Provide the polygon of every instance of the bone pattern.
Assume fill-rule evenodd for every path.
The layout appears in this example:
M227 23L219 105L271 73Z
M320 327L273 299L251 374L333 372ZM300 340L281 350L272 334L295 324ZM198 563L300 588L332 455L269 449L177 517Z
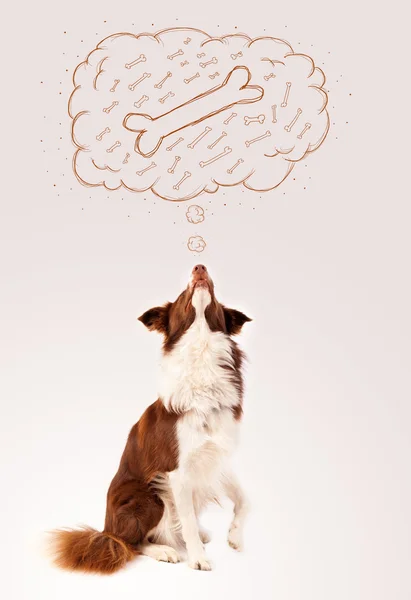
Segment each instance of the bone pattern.
M121 142L120 141L116 141L111 147L106 150L107 153L111 153L117 148L121 146Z
M134 102L134 106L137 108L141 108L142 104L150 99L149 98L147 95L143 95L137 102Z
M283 108L287 106L289 97L290 91L292 84L291 82L287 82L286 85L286 90L284 96L283 102L281 103L281 107Z
M227 136L227 133L223 131L221 135L213 142L209 145L206 147L209 149L213 149L223 138Z
M199 166L203 168L232 152L231 148L227 147L220 154L206 161L200 161ZM247 126L253 123L258 124L263 124L266 116L261 114L254 117L244 116L244 124ZM204 131L195 138L187 147L192 149L213 129L207 126ZM152 73L145 73L137 80L128 86L132 91L145 79L150 77ZM248 147L272 134L268 131L263 135L252 139L246 140L245 145ZM292 83L287 81L282 107L287 106ZM161 89L168 78L173 76L169 70L162 80L155 84L154 88ZM213 57L209 60L198 64L203 69L218 62L217 57ZM141 54L136 60L124 66L129 69L147 59ZM287 131L291 131L301 113L299 111L292 121L283 128ZM137 108L141 108L142 104L150 99L145 94L133 104ZM221 136L206 147L211 150L228 134L224 131ZM192 174L185 170L182 180L174 188L177 192L179 188ZM241 157L227 172L230 176L244 161ZM176 156L173 165L167 169L168 173L173 174L181 158ZM277 105L272 105L272 124L277 123ZM165 150L170 151L184 140L181 136ZM169 98L174 96L173 92L169 92L157 101L163 104ZM301 139L312 124L307 123L296 138ZM147 168L135 173L140 175L157 166L153 161ZM181 49L166 58L171 60L184 54ZM198 71L192 77L183 80L187 84L201 76ZM231 120L238 116L236 112L232 114L223 121L226 126ZM108 114L119 102L114 102L108 107L102 110ZM271 73L264 76L265 82L275 78L275 74ZM116 142L107 152L113 152L122 143ZM233 61L242 56L242 51L231 55ZM120 80L116 78L110 91L114 92ZM97 138L101 141L103 135L111 131L107 127ZM211 79L221 75L220 73L216 72L207 76ZM131 154L127 153L122 164L127 164ZM189 65L189 61L184 59L180 64L181 67ZM196 56L200 58L206 57L205 52Z
M179 137L177 140L166 148L166 151L170 151L176 146L184 140L184 138L183 137Z
M184 182L184 181L190 177L191 177L191 173L189 171L185 171L183 176L178 183L173 186L173 189L178 191L180 188L180 187Z
M227 169L227 173L230 174L232 174L237 167L242 163L245 161L241 158L238 159L238 160L231 168Z
M200 73L198 72L193 75L193 76L189 78L185 78L184 81L185 84L188 84L195 79L199 77L200 77Z
M187 145L188 148L192 149L212 130L210 127L206 126L202 133L199 134L192 142Z
M143 169L139 171L136 171L136 174L139 176L145 175L144 174L157 166L155 162L153 160L150 165Z
M256 123L263 124L265 120L265 115L261 114L260 115L253 117L244 116L244 124L247 126L252 123Z
M117 101L113 101L111 105L108 107L102 109L104 113L109 114L113 108L119 105L119 102Z
M155 88L157 89L161 89L164 84L168 79L168 78L172 77L172 74L169 70L162 80L154 85Z
M210 65L213 64L217 64L218 62L217 58L215 57L213 57L213 58L206 62L200 62L199 65L201 68L205 68Z
M146 57L144 54L140 54L140 56L136 59L130 63L127 63L124 65L126 69L130 69L138 64L142 62L146 62Z
M145 72L140 78L128 86L128 87L130 91L134 91L137 86L146 79L151 77L151 73L149 73Z
M296 114L290 123L284 127L285 131L290 132L302 113L302 109L298 108Z
M169 174L174 174L176 168L178 164L181 159L181 157L179 156L175 156L175 159L173 165L169 168L167 170Z
M264 139L271 136L271 133L268 129L265 134L262 135L257 137L250 140L246 140L245 143L245 144L247 148L254 143L255 143Z
M176 95L171 91L164 96L158 100L161 104L164 104L167 99L170 98L174 97Z
M302 138L307 131L311 128L311 123L305 123L305 127L304 128L297 136L298 139L302 139Z
M96 136L96 140L100 142L101 141L102 141L104 135L111 132L111 129L108 127L106 127L101 133Z
M177 50L174 54L166 56L170 60L172 60L178 56L180 56L184 55L184 53L182 49Z
M231 122L230 121L236 117L237 117L237 113L233 112L228 118L223 121L224 124L227 125Z
M211 164L224 157L232 152L232 148L228 146L224 147L224 151L212 158L206 161L200 161L199 164L200 167L203 168L210 165Z

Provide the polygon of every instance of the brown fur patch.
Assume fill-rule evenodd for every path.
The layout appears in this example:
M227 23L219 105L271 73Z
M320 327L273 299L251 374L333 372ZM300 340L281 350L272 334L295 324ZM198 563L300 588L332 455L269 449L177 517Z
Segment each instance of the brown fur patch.
M123 567L135 555L135 551L123 541L105 533L101 533L91 528L84 527L78 530L69 529L52 532L52 547L56 565L62 568L70 570L79 570L85 572L105 574L110 574Z
M177 442L175 428L178 416L166 410L161 401L157 400L145 411L140 420L131 430L120 463L119 468L111 483L107 496L107 505L104 532L99 532L90 528L75 530L59 530L52 533L52 545L56 565L65 569L99 573L111 573L119 569L137 553L139 544L146 538L149 531L157 525L161 518L164 510L163 503L150 484L156 475L174 470L177 465Z

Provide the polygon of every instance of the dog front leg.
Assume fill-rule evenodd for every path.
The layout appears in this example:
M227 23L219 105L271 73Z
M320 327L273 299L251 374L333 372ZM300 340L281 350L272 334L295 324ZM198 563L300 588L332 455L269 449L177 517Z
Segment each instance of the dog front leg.
M243 530L246 516L248 512L248 503L241 487L235 476L231 473L225 473L223 483L225 491L228 497L234 503L234 517L229 529L228 538L229 545L236 550L241 551L243 548Z
M176 508L181 525L181 531L183 539L186 545L189 566L194 569L210 571L211 567L206 557L203 544L200 537L197 518L195 511L193 500L193 489L188 479L182 473L170 473L169 478L174 498Z

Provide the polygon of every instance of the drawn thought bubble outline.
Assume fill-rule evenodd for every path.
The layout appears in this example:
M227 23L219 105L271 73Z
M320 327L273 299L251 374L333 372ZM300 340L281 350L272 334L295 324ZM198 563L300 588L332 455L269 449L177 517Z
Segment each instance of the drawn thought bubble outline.
M325 81L325 76L321 69L315 66L311 58L307 55L294 53L291 46L286 41L273 38L257 38L253 39L243 34L230 34L216 39L201 30L189 28L169 28L154 34L141 34L137 35L126 33L113 34L104 39L89 54L86 59L76 67L73 76L74 89L69 100L69 114L72 119L72 138L76 148L73 159L73 169L79 182L88 187L95 187L102 186L109 190L115 190L123 187L134 192L143 192L150 189L157 196L166 200L177 201L188 200L196 197L203 192L214 193L221 187L232 187L241 184L253 191L268 191L280 185L293 169L294 165L319 148L328 134L329 126L329 117L326 109L327 103L327 93L323 88ZM207 49L207 44L213 42L229 43L240 38L241 48L246 51L259 41L268 40L287 48L286 59L298 57L310 63L311 67L311 76L315 74L318 80L317 85L310 86L323 94L323 104L317 115L324 113L325 119L324 132L314 145L308 145L304 153L296 159L287 158L287 150L276 151L272 154L264 153L265 157L273 158L278 156L286 162L286 170L281 178L275 184L268 187L258 187L250 181L255 173L255 169L248 172L232 183L211 177L208 181L184 196L169 197L155 188L161 177L157 176L154 181L138 187L128 185L126 177L121 177L115 185L111 184L108 180L109 176L121 170L106 164L99 166L93 161L94 167L100 171L106 171L106 176L98 180L87 181L78 170L79 156L89 152L88 146L76 138L76 125L81 117L88 114L88 110L73 111L73 100L80 86L77 82L77 75L90 65L90 60L97 51L105 50L107 44L119 37L124 36L137 40L144 38L149 38L159 42L160 37L177 32L190 32L193 38L196 33L204 38L200 44L201 48ZM97 65L97 74L95 78L94 87L100 74L104 72L105 57ZM248 162L236 157L237 163L244 167L241 163ZM267 58L267 64L276 63ZM226 169L227 173L232 173L232 169ZM148 68L146 63L143 68ZM231 162L236 163L236 159Z

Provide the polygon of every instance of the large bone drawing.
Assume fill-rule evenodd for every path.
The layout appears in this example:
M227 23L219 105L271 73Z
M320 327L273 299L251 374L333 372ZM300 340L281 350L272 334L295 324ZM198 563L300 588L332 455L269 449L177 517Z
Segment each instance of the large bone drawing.
M189 126L197 124L237 104L247 104L256 102L262 99L265 91L258 85L248 85L252 75L246 66L237 66L228 74L223 83L193 98L164 114L157 117L142 113L130 113L124 118L123 125L128 130L139 133L135 143L135 151L146 157L150 157L157 151L165 138Z

